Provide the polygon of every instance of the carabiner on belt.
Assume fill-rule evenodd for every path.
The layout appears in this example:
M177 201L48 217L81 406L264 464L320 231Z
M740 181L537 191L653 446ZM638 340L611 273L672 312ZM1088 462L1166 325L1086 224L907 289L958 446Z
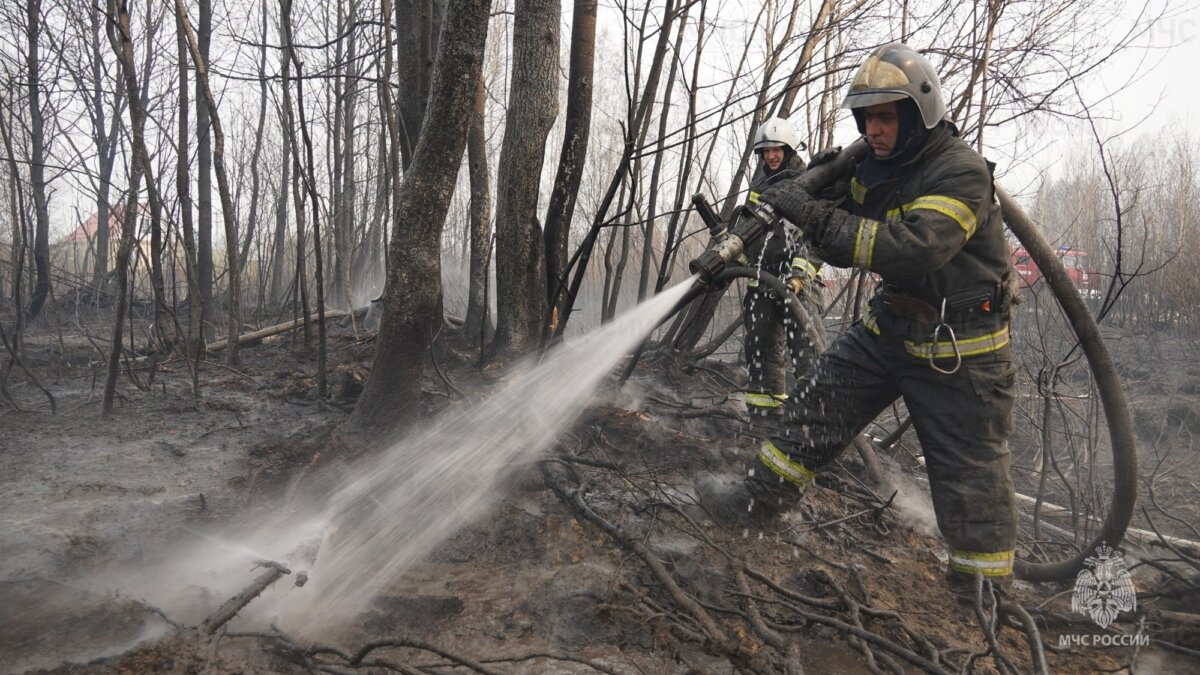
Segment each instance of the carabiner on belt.
M962 364L962 357L956 337L952 327L945 320L945 312L947 304L947 299L943 297L940 310L939 323L934 330L929 355L929 366L936 372L947 375L952 375L960 369ZM956 361L952 369L946 370L939 367L936 363L939 341L943 328L948 333Z

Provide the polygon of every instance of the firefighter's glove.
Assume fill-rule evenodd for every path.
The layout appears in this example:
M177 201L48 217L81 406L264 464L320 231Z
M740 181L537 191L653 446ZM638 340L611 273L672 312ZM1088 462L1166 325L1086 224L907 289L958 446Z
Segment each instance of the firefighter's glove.
M826 263L841 267L857 267L868 268L870 260L869 251L858 251L861 255L856 259L856 244L859 238L860 228L882 228L882 224L855 216L825 200L814 200L804 207L804 230L807 241L815 248Z
M819 199L835 202L839 202L849 195L850 191L850 180L847 178L843 178L820 190L816 196Z
M792 276L787 280L786 284L788 288L794 295L799 296L803 294L806 286L806 277L802 276Z
M842 149L840 145L835 147L826 148L813 154L808 164L808 168L812 168L821 164L827 163L837 157Z
M805 225L802 216L805 205L813 201L813 197L793 181L785 181L768 188L760 194L759 200L768 204L780 215L804 230Z

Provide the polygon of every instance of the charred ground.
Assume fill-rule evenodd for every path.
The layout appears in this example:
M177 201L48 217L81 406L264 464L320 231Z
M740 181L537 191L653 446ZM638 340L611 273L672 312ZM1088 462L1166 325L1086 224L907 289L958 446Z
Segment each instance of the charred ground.
M199 399L192 395L187 365L171 360L124 381L117 414L104 419L95 400L91 346L61 339L52 330L32 331L25 347L36 373L57 394L57 415L28 383L9 387L23 411L5 410L0 467L4 545L0 549L0 654L6 670L47 669L63 672L559 672L840 672L1034 669L1030 635L1011 616L984 630L974 607L956 600L942 583L943 549L921 510L920 479L896 479L908 500L866 480L855 462L827 475L780 532L740 532L714 527L695 505L691 485L701 474L733 474L756 445L739 404L729 397L743 374L722 362L683 363L664 357L648 358L624 388L604 391L549 455L527 468L496 509L454 536L342 631L306 640L235 620L210 641L194 629L206 616L165 616L134 598L95 592L88 579L106 570L150 564L163 542L178 541L265 513L290 491L304 490L312 468L355 459L333 432L353 403L371 361L371 337L339 325L331 332L332 403L316 400L312 353L290 334L244 350L241 367L206 367ZM1130 666L1152 672L1192 672L1198 660L1179 649L1199 649L1191 573L1146 551L1132 566L1141 596L1137 615L1125 614L1111 629L1161 640L1143 648L1057 647L1059 634L1104 633L1086 617L1070 614L1070 586L1016 583L1011 600L1030 609L1051 672L1117 671ZM428 413L466 404L505 380L502 367L479 368L478 354L447 337L437 342L425 390ZM914 468L904 439L885 462L896 477ZM1179 406L1191 405L1174 385L1157 384ZM1175 433L1189 421L1146 423ZM1143 355L1138 365L1153 374L1160 366ZM984 602L983 624L994 620Z

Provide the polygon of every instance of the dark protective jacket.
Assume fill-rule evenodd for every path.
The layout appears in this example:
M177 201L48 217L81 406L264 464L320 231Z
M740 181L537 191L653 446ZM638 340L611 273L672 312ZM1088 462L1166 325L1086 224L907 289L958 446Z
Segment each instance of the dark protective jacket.
M953 328L961 356L966 357L994 351L1008 344L1007 311L1014 291L1008 286L1015 279L1003 234L1003 225L993 186L992 166L959 138L953 126L945 122L931 131L929 139L915 156L891 172L891 176L869 187L862 182L863 165L850 182L849 198L840 210L830 205L815 215L820 222L813 228L814 242L825 262L839 266L863 268L879 274L885 283L872 302L865 323L877 335L881 330L904 339L909 354L924 358L955 358L954 345L946 338L933 342L935 328L942 322Z
M750 247L746 252L746 264L759 267L786 280L790 276L802 275L809 281L818 276L821 264L819 260L808 260L811 256L801 241L797 239L789 241L786 237L770 236ZM798 153L792 152L789 158L781 168L774 172L768 172L765 163L761 161L752 178L747 199L748 204L757 204L760 194L766 189L785 180L798 177L807 168ZM749 285L752 289L757 286L756 280L750 280Z

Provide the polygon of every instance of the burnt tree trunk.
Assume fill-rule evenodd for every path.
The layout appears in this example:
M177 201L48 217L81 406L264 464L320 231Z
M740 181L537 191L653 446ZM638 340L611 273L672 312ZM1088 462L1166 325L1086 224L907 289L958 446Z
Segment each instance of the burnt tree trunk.
M268 97L268 90L266 74L267 60L268 20L267 6L265 1L262 8L261 26L260 30L263 42L260 52L259 68L260 86L259 110L254 145L250 162L251 181L250 204L245 236L242 244L239 262L240 269L244 271L250 252L251 245L255 236L259 212L259 205L261 190L260 169L259 165L265 128ZM261 269L258 274L262 274Z
M198 103L205 97L198 77L195 84L197 144L197 228L199 288L202 311L201 329L204 342L209 341L214 308L213 300L212 201L212 148L211 144L209 110L205 105ZM201 60L208 64L212 25L212 0L199 0L197 35Z
M350 29L347 33L347 70L343 79L344 109L342 119L342 147L341 188L338 195L337 216L333 235L335 259L334 281L342 292L333 294L336 303L341 303L344 299L346 310L353 310L354 277L352 263L357 195L355 166L357 162L355 140L355 127L358 81L356 31ZM345 25L353 25L358 19L358 0L351 0Z
M109 204L111 183L118 145L118 136L122 95L119 87L113 95L113 109L111 119L106 119L109 104L105 99L108 82L104 72L100 41L102 9L94 4L89 10L89 46L92 61L90 65L92 93L90 103L93 133L93 140L96 146L99 175L96 182L96 212L97 216L96 253L93 263L91 284L97 296L107 290L107 283L110 247L109 228L111 216Z
M695 153L696 132L688 133L684 150L679 160L678 178L674 204L668 226L654 291L659 293L669 281L673 263L681 238L678 232L688 183ZM706 0L702 0L700 7L700 15L697 24L697 37L691 78L688 82L688 107L685 128L695 129L697 117L697 100L700 64L703 51L707 4Z
M725 289L723 288L702 296L692 303L682 315L679 324L682 328L674 339L673 345L676 350L691 353L708 329ZM780 104L777 115L787 117L803 75L812 61L816 44L825 36L834 4L833 0L823 0L812 27L806 36L800 57L789 79L788 92ZM754 139L759 125L765 117L756 114L721 210L721 218L728 220L739 202L739 190L748 170L753 152ZM755 109L762 112L766 109L773 75L781 60L784 47L791 42L794 24L789 21L782 39L769 55L763 71L763 78L757 96Z
M507 116L497 178L497 333L493 345L494 354L505 355L527 352L540 344L547 302L543 235L537 217L539 187L546 140L557 113L558 54L560 10L560 0L516 0L513 31L512 72Z
M323 400L326 396L327 384L326 363L327 349L324 304L324 288L319 196L316 191L316 174L313 144L306 117L303 65L296 52L292 29L292 0L281 0L281 22L284 46L291 64L296 70L296 118L291 117L290 96L285 90L285 101L288 111L288 123L287 128L294 151L296 177L303 179L304 194L308 199L312 214L318 336L317 369L317 381L318 397ZM303 206L298 181L294 185L298 233L303 227ZM298 283L302 290L305 279L302 264L304 257L303 237L298 237ZM306 346L309 342L310 332L307 318L304 323ZM301 149L304 154L304 166L300 164ZM309 316L306 300L304 304L305 317ZM296 130L298 126L301 141L297 139Z
M352 414L341 427L343 433L366 438L407 426L419 417L421 409L421 380L427 351L442 320L440 240L460 164L446 158L462 158L482 65L490 7L489 0L449 0L433 75L426 120L435 120L423 126L403 183L397 189L381 325L371 374Z
M202 314L203 304L198 275L198 254L192 210L188 154L184 149L189 148L189 82L187 48L182 21L176 16L176 45L177 49L179 110L178 115L178 147L176 171L176 187L179 198L187 280L189 321L187 341L192 369L193 394L199 395L199 362L203 354L204 347Z
M580 185L589 142L593 88L597 0L575 0L573 16L565 128L558 170L545 220L545 234L546 268L549 314L546 335L553 334L564 308L564 296L562 292L566 288L570 228Z
M5 97L0 95L0 142L2 140L8 166L8 203L12 237L9 264L12 274L11 305L18 310L22 305L22 283L25 240L25 220L26 208L19 167L12 137L12 131L14 127L13 108L5 105ZM13 328L14 351L21 350L23 314L17 310Z
M480 77L468 138L468 156L471 194L469 221L470 258L468 304L463 330L470 339L477 337L483 340L489 327L488 310L488 282L492 245L490 186L484 119L485 87Z
M108 13L112 19L107 28L109 42L120 63L122 80L129 103L131 143L135 149L131 158L129 187L122 218L121 238L116 260L117 298L102 404L102 413L106 416L112 413L117 378L119 373L123 331L129 291L129 260L134 241L139 193L143 171L142 153L135 150L143 146L144 115L133 59L133 48L130 30L129 10L125 0L108 0Z
M213 157L221 202L226 241L226 264L229 281L226 323L226 335L231 345L226 354L226 361L230 366L237 363L237 341L240 330L240 277L237 259L237 245L238 239L233 205L224 158L224 135L215 99L208 78L208 62L202 50L201 43L193 34L182 0L176 0L175 7L191 52L197 76L198 86L202 93L209 116L214 140Z
M385 169L381 172L387 181L381 180L378 200L389 208L388 222L395 226L395 218L402 198L400 173L403 160L399 110L392 97L392 75L394 63L391 45L391 31L384 31L384 69L381 77L377 83L377 90L386 132L386 142L381 137L381 161L386 148ZM385 226L381 230L383 242L383 261L384 283L386 286L390 262L390 258ZM392 25L392 9L391 0L381 0L381 12L386 25ZM386 196L381 189L385 184L390 188Z
M269 298L273 304L283 303L286 287L285 281L286 267L286 235L291 178L291 151L290 136L286 131L287 122L281 119L281 125L284 129L281 142L282 146L281 173L275 208L275 225ZM285 50L280 50L280 66L285 92L288 86L287 80L289 59Z
M401 156L404 169L410 165L429 102L430 82L433 57L433 36L441 27L434 22L433 0L399 0L396 5L396 26L398 26L397 55L399 82L398 118Z
M822 39L828 38L833 13L838 3L834 0L823 0L811 27L806 34L800 56L795 65L784 88L784 94L779 104L774 116L786 118L790 116L797 97L802 90L802 86L806 71L813 60L815 49Z
M134 151L142 153L143 174L149 199L150 223L150 254L148 263L151 288L155 300L154 319L155 335L162 348L158 353L159 357L165 356L175 345L179 332L174 324L174 317L166 298L164 273L162 263L164 249L163 232L163 215L166 209L161 194L159 182L153 170L154 166L143 139L140 146L134 146ZM148 17L146 21L142 72L143 82L151 79L156 51L154 47L159 22ZM142 87L139 103L143 125L151 105L148 87Z
M33 249L36 278L26 316L31 319L40 314L50 294L49 217L44 164L45 160L44 118L41 106L39 48L41 21L41 0L27 0L27 24L26 28L27 46L26 62L27 70L27 88L29 100L31 151L30 160L30 173L35 211L34 249Z
M657 227L656 222L659 188L665 152L660 146L665 142L671 107L674 102L672 96L677 72L677 68L670 68L663 99L659 123L657 141L660 147L655 153L648 197L649 202L648 213L643 230L643 243L638 292L638 303L642 302L646 297L651 287L655 247L654 243L657 238ZM688 8L684 7L674 49L674 54L681 54L685 35Z
M588 267L591 255L606 221L608 211L621 185L625 179L638 144L639 131L645 127L655 96L669 44L669 39L677 13L677 6L674 0L668 0L663 9L663 18L646 84L636 105L636 113L631 116L626 132L625 147L588 232L573 258L574 273L569 288L564 291L559 319L554 335L559 338L563 335Z

